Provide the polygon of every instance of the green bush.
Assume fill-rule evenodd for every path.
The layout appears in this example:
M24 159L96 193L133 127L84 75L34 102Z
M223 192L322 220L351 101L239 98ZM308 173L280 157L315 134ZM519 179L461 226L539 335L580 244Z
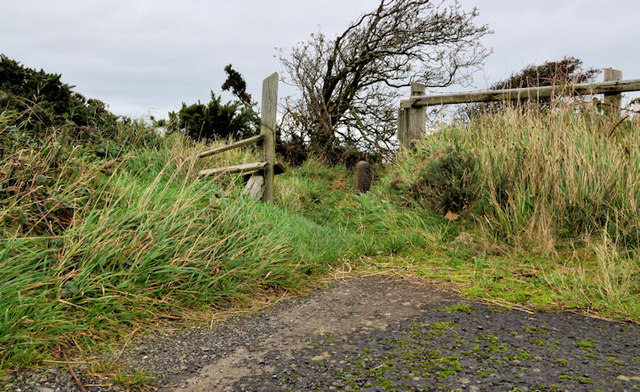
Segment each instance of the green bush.
M61 82L61 75L48 73L43 70L38 71L24 66L4 55L0 55L0 110L13 111L20 114L17 120L32 129L38 134L48 127L70 124L82 127L88 127L113 128L118 120L118 117L108 111L104 103L95 99L88 99L72 90L73 86Z
M199 102L191 105L182 104L181 110L177 114L169 112L169 124L174 124L194 140L213 139L224 139L231 137L237 140L257 134L260 121L258 115L254 109L255 103L251 101L251 95L246 92L246 83L240 73L233 69L230 64L225 67L227 78L221 88L226 91L230 91L238 99L222 104L220 96L216 96L211 90L211 101L206 105Z
M411 187L411 195L418 200L425 201L430 205L444 212L450 211L458 213L476 200L478 186L477 163L473 155L458 145L448 147L443 154L429 163L427 167L420 172Z
M255 114L252 109L240 102L228 102L223 104L220 97L211 92L211 101L206 105L199 102L188 106L184 102L178 114L179 120L179 126L187 135L196 140L222 138L226 138L230 136L236 139L244 138L257 133L257 128L254 120Z

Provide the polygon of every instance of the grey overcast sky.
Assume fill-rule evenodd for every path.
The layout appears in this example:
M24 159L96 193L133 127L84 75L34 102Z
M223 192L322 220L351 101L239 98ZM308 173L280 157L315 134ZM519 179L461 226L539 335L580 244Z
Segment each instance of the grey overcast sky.
M246 77L249 92L259 98L262 79L282 67L276 57L276 48L288 49L318 30L330 36L340 32L362 13L373 9L380 0L179 0L0 0L0 52L30 67L62 74L63 81L76 86L76 90L86 96L104 100L115 113L137 117L164 117L168 111L179 108L182 102L209 101L210 89L219 94L225 77L223 67L230 63ZM583 59L586 67L613 67L623 70L625 79L640 78L640 53L638 41L640 37L640 0L459 0L464 9L478 7L480 14L478 22L488 24L495 33L484 41L485 46L493 50L482 71L476 74L474 87L481 89L530 64L559 59L568 54Z

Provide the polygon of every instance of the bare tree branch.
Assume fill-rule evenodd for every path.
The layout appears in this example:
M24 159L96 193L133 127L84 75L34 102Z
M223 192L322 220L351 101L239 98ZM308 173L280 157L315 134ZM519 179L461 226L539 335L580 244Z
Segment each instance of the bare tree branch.
M476 25L477 10L464 11L456 0L449 5L428 0L381 0L376 9L361 16L333 40L320 33L312 34L308 41L300 43L288 53L280 52L280 58L289 76L290 83L299 89L300 97L287 103L290 115L285 131L307 137L312 148L320 153L326 153L341 144L371 152L384 152L394 147L393 136L396 112L395 107L399 89L417 81L429 87L443 87L468 80L470 72L481 65L488 53L479 40L491 32L486 25Z

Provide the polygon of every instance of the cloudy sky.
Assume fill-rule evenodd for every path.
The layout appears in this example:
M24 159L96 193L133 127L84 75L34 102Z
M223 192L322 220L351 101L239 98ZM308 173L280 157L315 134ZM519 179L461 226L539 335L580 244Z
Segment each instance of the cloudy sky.
M249 92L259 98L262 79L282 68L276 57L276 48L287 49L308 38L311 33L320 31L330 36L340 32L363 12L373 9L380 0L179 0L0 0L0 52L30 67L62 74L64 82L74 85L79 93L106 101L114 113L139 117L164 117L168 111L179 108L182 102L208 101L211 89L218 93L225 76L223 69L229 62L246 77ZM476 74L474 87L481 89L530 64L559 59L568 54L582 59L587 67L613 67L623 70L625 79L640 78L640 53L638 49L640 0L535 0L459 0L464 8L478 7L480 14L478 22L488 24L495 33L484 40L485 46L493 50L482 71Z

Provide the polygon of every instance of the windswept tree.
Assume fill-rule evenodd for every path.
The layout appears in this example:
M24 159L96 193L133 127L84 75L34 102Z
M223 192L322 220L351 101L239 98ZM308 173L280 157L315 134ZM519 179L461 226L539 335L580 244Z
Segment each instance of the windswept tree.
M281 52L280 58L288 74L288 82L299 89L301 96L287 101L287 116L283 131L306 141L312 150L327 157L335 156L335 150L345 147L371 152L386 152L393 146L399 89L415 82L423 83L428 87L443 87L467 81L471 71L480 66L488 53L479 40L490 32L488 26L476 24L477 9L464 10L457 1L448 5L441 1L419 0L381 0L377 8L351 23L343 33L334 38L329 38L322 33L312 34L309 40L301 43L289 52Z
M559 90L567 89L566 93L571 93L571 88L573 84L593 82L601 70L592 68L585 68L582 60L571 56L566 56L560 60L554 61L548 61L538 65L529 65L518 72L513 74L507 79L497 82L490 86L492 90L539 87L544 86L557 86ZM490 103L476 103L462 106L458 111L457 115L461 121L467 121L476 116L501 110L513 104L509 102L492 102ZM521 109L526 110L544 110L549 109L553 98L541 98L537 97L521 102Z

